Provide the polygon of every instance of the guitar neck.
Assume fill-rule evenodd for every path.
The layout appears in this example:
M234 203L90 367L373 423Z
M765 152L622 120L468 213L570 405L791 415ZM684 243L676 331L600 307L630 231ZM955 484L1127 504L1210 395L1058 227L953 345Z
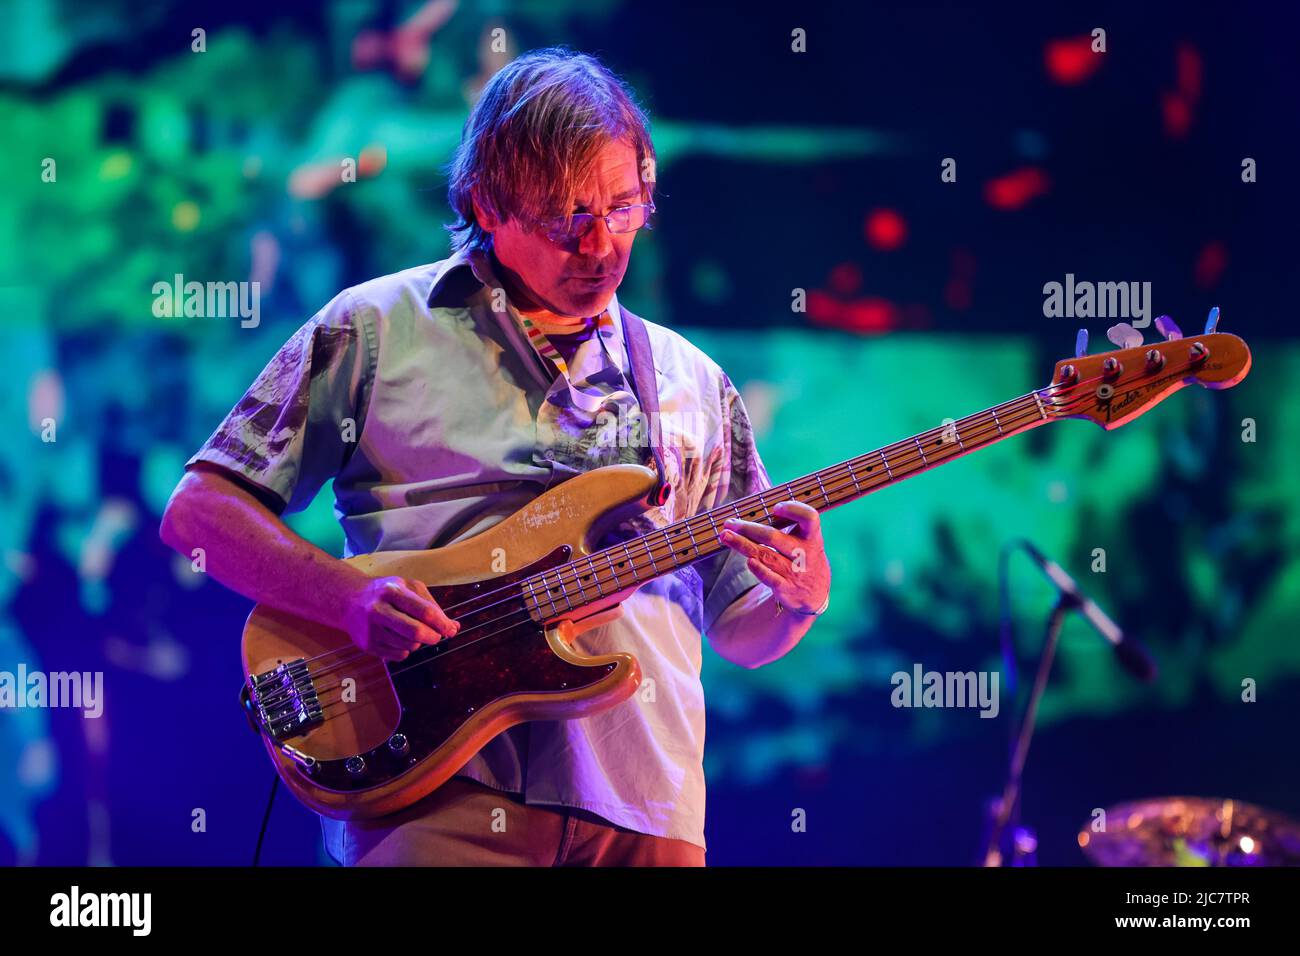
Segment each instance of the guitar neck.
M586 556L526 579L529 602L544 619L584 606L712 556L725 548L718 538L727 519L737 518L771 526L790 524L790 519L772 513L771 509L781 501L801 501L823 512L1049 421L1050 391L1035 391L1015 399L839 463Z

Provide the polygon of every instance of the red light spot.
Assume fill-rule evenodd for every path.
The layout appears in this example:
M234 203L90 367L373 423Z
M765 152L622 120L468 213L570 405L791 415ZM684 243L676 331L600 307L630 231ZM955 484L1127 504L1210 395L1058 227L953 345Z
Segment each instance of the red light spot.
M833 267L829 277L829 284L832 291L841 296L847 297L860 290L862 283L862 275L858 266L850 262L846 262Z
M1162 108L1165 133L1174 138L1183 138L1190 129L1192 118L1191 106L1185 98L1175 93L1163 93L1162 98Z
M1202 86L1202 60L1198 51L1188 43L1179 44L1176 54L1176 90L1163 92L1161 96L1161 106L1164 130L1171 138L1180 139L1187 135L1194 120L1195 106L1200 97Z
M864 229L867 242L875 248L886 251L891 251L900 247L906 238L907 230L906 222L900 214L891 209L878 209L871 211L866 220Z
M1176 56L1178 84L1179 91L1193 103L1200 97L1202 85L1202 60L1198 51L1189 44L1184 43L1179 46Z
M1198 287L1202 289L1210 289L1218 283L1226 269L1228 258L1226 245L1220 241L1210 241L1201 249L1194 267L1194 278Z
M1051 183L1045 172L1035 167L1025 167L990 181L985 186L985 199L994 208L1012 210L1021 208L1034 198L1047 192Z
M834 298L818 289L808 292L808 318L819 324L865 334L881 334L898 326L899 311L895 304L885 299L870 297L845 302Z
M1045 67L1051 79L1062 85L1078 85L1095 73L1101 65L1102 54L1092 52L1092 39L1090 35L1048 41L1045 47L1044 56Z

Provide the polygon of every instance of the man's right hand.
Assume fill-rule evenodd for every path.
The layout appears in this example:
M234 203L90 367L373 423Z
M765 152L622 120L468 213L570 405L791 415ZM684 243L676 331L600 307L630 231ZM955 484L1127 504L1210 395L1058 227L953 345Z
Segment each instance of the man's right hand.
M458 632L459 626L438 605L423 582L398 576L372 578L356 567L325 552L296 534L258 497L249 490L247 482L221 467L201 462L185 474L166 507L160 529L162 540L189 560L195 548L204 548L209 575L253 601L347 632L356 646L385 660L404 660L412 650Z
M460 624L449 617L434 599L424 583L413 579L392 576L371 579L348 601L343 625L355 644L364 651L389 661L401 661L423 645L436 644L444 637L451 637L460 630Z

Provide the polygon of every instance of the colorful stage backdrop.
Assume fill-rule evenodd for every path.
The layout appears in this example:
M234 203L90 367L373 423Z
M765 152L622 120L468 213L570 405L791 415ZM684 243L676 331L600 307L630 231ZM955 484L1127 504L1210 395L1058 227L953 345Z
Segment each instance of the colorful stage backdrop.
M519 51L561 42L598 55L632 84L651 114L659 156L659 220L638 242L621 297L644 316L677 329L719 361L743 391L772 480L784 481L1041 386L1086 326L1098 351L1116 317L1053 314L1049 283L1132 282L1131 321L1167 313L1195 332L1212 304L1255 351L1252 375L1232 392L1187 391L1113 434L1079 421L1047 427L826 515L824 526L835 576L831 609L799 649L774 666L743 671L706 652L710 863L973 863L984 802L1001 788L1009 732L1025 693L1053 593L1025 559L1008 563L1020 679L998 651L998 566L1002 546L1024 536L1061 562L1160 662L1158 683L1137 684L1081 621L1067 623L1026 776L1024 820L1038 829L1040 862L1082 864L1075 836L1095 808L1151 795L1229 795L1300 815L1294 732L1300 712L1299 346L1292 323L1296 246L1295 24L1243 12L1092 4L1087 12L986 13L904 4L820 11L577 2L238 4L3 0L0 9L0 309L6 335L0 395L9 440L0 444L0 669L103 672L102 711L0 709L0 863L247 863L273 776L236 706L239 631L250 606L161 545L156 526L181 467L281 343L341 287L446 255L445 166L484 79ZM924 670L998 670L1004 685L1001 713L893 707L891 674ZM158 287L190 282L259 282L257 314L173 315ZM323 863L315 817L280 795L263 854L270 863ZM342 551L328 488L291 524L322 547Z

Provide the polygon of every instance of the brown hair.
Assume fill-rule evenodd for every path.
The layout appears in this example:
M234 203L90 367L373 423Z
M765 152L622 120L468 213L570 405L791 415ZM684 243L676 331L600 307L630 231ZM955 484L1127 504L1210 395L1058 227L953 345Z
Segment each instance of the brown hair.
M578 186L591 174L598 153L609 141L626 141L635 149L642 182L653 197L655 156L647 118L624 83L595 58L558 46L523 54L497 72L486 85L464 127L460 144L448 168L449 202L458 219L448 226L454 250L486 248L491 238L478 222L471 197L502 219L514 218L528 225L544 218L570 215Z

